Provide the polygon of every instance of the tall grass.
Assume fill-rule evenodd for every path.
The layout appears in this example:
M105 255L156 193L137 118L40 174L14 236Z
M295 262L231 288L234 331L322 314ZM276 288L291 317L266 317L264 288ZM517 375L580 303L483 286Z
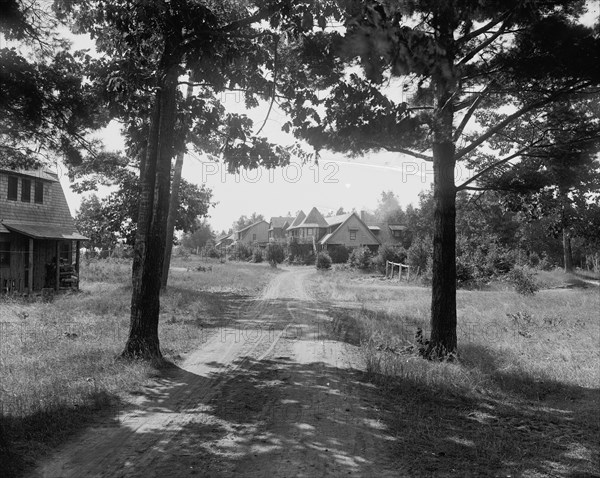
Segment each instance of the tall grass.
M494 387L497 392L510 390L510 379L519 377L531 384L535 395L536 384L543 382L590 388L600 388L600 351L598 341L600 326L597 312L600 308L600 295L597 287L555 290L543 290L532 296L522 296L511 290L481 291L457 291L457 307L459 358L455 363L435 363L416 359L415 334L420 327L426 338L429 334L430 289L387 283L369 284L349 279L344 271L339 271L336 276L329 276L326 283L317 284L322 298L337 303L332 313L336 327L347 335L359 337L367 370L381 380L397 378L419 382L429 387L436 386L446 389L480 390L484 387Z
M53 443L91 419L100 411L112 410L124 398L127 391L133 391L156 372L147 362L117 360L127 338L131 295L131 263L127 260L111 260L84 262L81 266L81 292L57 295L51 302L43 302L41 297L28 299L0 296L0 448L4 457L0 475L9 476L48 444ZM275 272L270 267L246 264L215 264L210 272L184 271L171 271L170 287L161 297L161 313L158 331L165 359L176 362L187 352L198 346L204 337L203 324L212 320L220 320L226 307L237 297L251 297L256 295Z

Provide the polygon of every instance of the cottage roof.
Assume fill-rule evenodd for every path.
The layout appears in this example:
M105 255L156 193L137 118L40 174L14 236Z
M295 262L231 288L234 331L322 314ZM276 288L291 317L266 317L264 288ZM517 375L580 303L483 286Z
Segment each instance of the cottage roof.
M322 238L319 242L319 244L323 245L327 243L336 233L342 229L344 225L350 220L350 218L354 216L358 221L358 222L364 226L366 231L370 234L375 244L379 244L379 240L375 236L369 228L356 213L351 213L347 215L346 220L337 227L332 233L328 234Z
M343 223L344 222L352 215L352 213L349 213L345 214L327 217L324 218L325 220L328 224L330 226Z
M301 210L293 221L288 229L290 229L296 227L304 220L306 216L304 212L302 211Z
M258 221L243 228L235 232L240 233L246 231L250 229L259 224L264 223L262 222L266 223L266 221L265 220L262 220Z
M289 226L294 221L294 217L282 216L275 216L277 217L272 217L270 221L270 230L274 229L275 228L283 228L286 224L286 222Z
M390 230L395 231L402 231L406 230L407 226L403 225L399 225L389 224L388 226Z
M0 233L18 232L34 238L70 239L75 240L86 240L87 238L78 233L57 174L48 169L32 170L14 170L0 169L0 176L20 175L43 180L44 188L44 202L40 204L33 202L14 201L3 199L0 210Z
M327 227L328 225L327 221L323 217L316 207L313 207L302 223L298 227Z
M53 225L37 224L23 223L8 221L4 221L3 224L9 231L17 232L36 239L52 239L75 240L87 240L89 239L71 228L63 225Z

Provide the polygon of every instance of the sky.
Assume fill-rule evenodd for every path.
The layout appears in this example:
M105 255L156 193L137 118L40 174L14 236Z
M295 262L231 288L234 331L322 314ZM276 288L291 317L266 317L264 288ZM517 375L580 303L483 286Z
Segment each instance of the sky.
M325 213L342 207L347 211L374 210L382 191L391 191L396 194L401 205L417 204L419 192L429 189L433 179L432 164L427 162L397 153L379 152L356 158L322 151L318 164L311 163L302 165L298 162L269 171L262 169L251 171L244 170L238 175L228 174L223 164L213 162L191 150L184 159L183 178L198 185L205 183L213 192L213 201L217 202L216 206L210 209L208 221L216 232L229 229L234 221L242 215L250 216L254 212L261 214L267 219L301 210L306 212L315 206ZM270 141L283 145L292 145L295 141L292 136L281 131L281 125L287 121L285 114L275 104L260 135L268 136ZM263 103L254 110L245 111L243 93L226 93L221 99L228 111L247 114L254 122L256 132L267 117L267 104ZM97 134L105 143L107 150L114 151L123 150L124 143L118 123L112 122L107 128ZM73 192L64 168L56 165L72 214L78 209L83 196ZM93 54L94 42L84 35L74 36L65 29L64 34L72 39L74 49L91 48ZM580 20L587 25L593 24L599 13L598 3L588 1L588 13ZM469 171L461 169L458 164L454 180L459 183L469 178ZM99 191L99 195L108 193L107 189Z
M311 162L303 164L297 159L287 166L274 169L242 170L239 175L227 174L225 164L214 162L192 150L184 157L183 178L198 185L205 184L213 191L213 200L218 204L210 209L208 221L216 232L229 229L234 221L242 215L250 216L254 212L261 214L267 219L302 210L306 212L315 206L325 213L342 207L347 211L374 210L382 191L394 191L402 205L417 204L419 191L429 189L433 178L432 163L396 153L381 152L355 158L322 150L318 163ZM262 104L253 110L245 110L243 93L226 94L221 98L228 111L246 114L254 120L254 131L258 130L267 116L267 104ZM292 145L295 141L292 135L282 132L281 127L287 120L285 114L274 106L261 133L271 141L283 145ZM124 142L118 122L113 122L106 128L95 135L105 142L106 150L115 151L123 150ZM73 213L78 209L83 196L73 192L65 170L59 167L59 174L70 207ZM100 189L98 195L108 194L108 189Z

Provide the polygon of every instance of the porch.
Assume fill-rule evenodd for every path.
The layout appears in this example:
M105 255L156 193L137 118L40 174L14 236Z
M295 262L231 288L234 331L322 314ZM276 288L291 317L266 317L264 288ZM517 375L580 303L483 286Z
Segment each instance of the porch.
M42 289L65 290L79 288L80 251L80 241L88 239L77 233L61 231L59 227L54 228L48 226L16 224L8 224L4 221L3 226L9 230L9 234L0 234L0 293L13 293L28 294L42 291Z

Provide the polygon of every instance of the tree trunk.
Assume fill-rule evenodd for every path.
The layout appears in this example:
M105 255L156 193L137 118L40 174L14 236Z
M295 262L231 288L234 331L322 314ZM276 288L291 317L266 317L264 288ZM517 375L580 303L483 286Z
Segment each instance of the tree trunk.
M431 358L443 358L455 353L457 349L457 341L456 328L457 324L456 311L456 255L455 246L456 242L455 225L456 212L455 208L454 161L454 145L450 143L434 144L433 150L434 160L434 227L433 250L432 293L431 318L431 335L427 355Z
M187 135L188 124L187 117L184 120L182 136L183 136L183 145L177 156L174 169L169 206L167 225L164 263L161 282L161 290L166 290L169 274L170 262L171 258L176 217L179 204L179 194L181 179L185 150L185 143ZM190 79L187 87L186 96L186 107L190 103L193 93L193 87Z
M440 32L439 43L445 53L439 60L439 73L433 78L435 99L433 125L434 213L433 256L431 316L431 336L425 355L432 359L452 358L457 351L456 282L456 235L455 228L456 212L455 208L456 198L456 190L454 182L455 154L455 147L453 139L454 94L457 84L454 63L452 30ZM449 25L447 19L439 18L439 25ZM451 18L453 13L448 10L439 14Z
M567 229L563 227L563 246L564 264L564 268L565 272L573 272L573 264L571 242L570 235Z
M176 109L177 65L167 68L155 97L155 103L151 120L146 160L141 175L141 188L132 277L133 286L129 336L122 355L126 357L136 357L148 359L161 359L158 335L160 280L163 266L169 196L170 171L172 154L173 133Z

